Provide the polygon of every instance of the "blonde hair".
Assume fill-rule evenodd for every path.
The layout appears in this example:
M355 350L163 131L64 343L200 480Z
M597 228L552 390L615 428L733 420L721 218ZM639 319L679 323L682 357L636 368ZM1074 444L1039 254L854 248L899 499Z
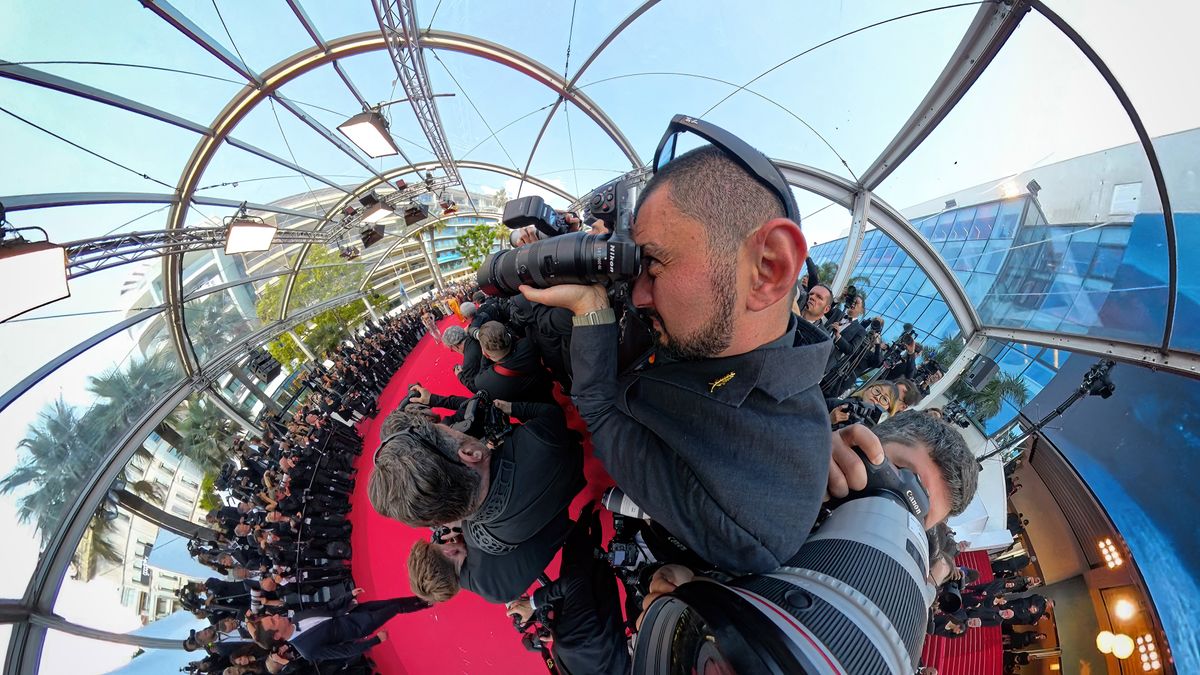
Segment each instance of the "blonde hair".
M433 544L424 540L419 540L414 543L408 558L408 574L410 586L413 594L430 603L447 602L461 590L459 575L454 562L445 557Z

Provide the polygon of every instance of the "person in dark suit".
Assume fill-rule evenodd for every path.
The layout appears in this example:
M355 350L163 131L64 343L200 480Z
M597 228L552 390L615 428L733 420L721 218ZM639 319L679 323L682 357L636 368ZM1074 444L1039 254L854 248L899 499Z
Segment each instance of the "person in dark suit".
M618 486L653 519L714 567L736 574L774 570L797 553L816 517L830 478L831 432L819 385L832 346L827 335L791 314L797 284L808 250L790 193L744 170L744 162L719 145L704 145L672 159L643 189L631 231L647 262L632 288L631 302L657 335L653 364L625 375L618 374L618 321L604 286L565 284L542 289L520 287L527 300L572 311L572 399L589 429L596 454ZM881 447L863 448L874 463L882 460Z
M602 531L598 512L590 505L584 509L564 545L559 579L536 590L532 595L509 604L508 613L526 623L535 615L554 637L552 651L560 671L568 675L589 674L623 675L631 668L619 595L615 576L610 566L594 555L601 546Z
M1033 594L1025 597L1010 599L1005 606L1009 608L1015 613L1011 623L1019 625L1036 625L1041 618L1047 615L1054 605L1053 600L1037 594Z
M498 551L482 548L470 538L455 532L442 538L441 543L432 543L422 540L415 542L408 559L409 581L413 594L431 603L448 601L463 589L475 593L490 603L503 604L520 597L549 565L570 531L571 524L565 508L537 533L510 550Z
M517 402L524 401L553 402L551 379L540 359L534 343L529 339L513 337L503 323L492 321L483 325L478 334L479 342L484 356L493 363L481 369L475 379L476 391L485 392L493 399Z
M350 659L387 640L387 632L378 630L389 620L400 613L409 613L428 608L429 604L415 596L359 603L354 599L362 593L362 589L355 589L351 594L342 596L321 607L300 611L287 615L267 616L248 622L248 628L256 644L273 652L284 641L288 642L306 659L313 662Z
M461 383L469 390L473 392L477 391L475 380L478 374L487 364L477 339L469 334L461 326L450 326L444 332L442 338L443 344L447 347L463 356L463 364L455 366L454 373Z
M569 434L562 409L558 405L543 403L494 401L495 407L525 423L518 425L493 448L460 431L415 415L409 415L409 425L381 444L367 494L376 512L414 527L429 527L464 520L464 534L479 548L499 555L532 537L566 508L585 483L582 474L582 448Z

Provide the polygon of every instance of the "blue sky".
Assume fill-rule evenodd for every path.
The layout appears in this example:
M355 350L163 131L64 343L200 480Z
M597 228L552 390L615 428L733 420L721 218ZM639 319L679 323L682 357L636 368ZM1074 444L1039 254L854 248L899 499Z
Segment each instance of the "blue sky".
M619 126L646 161L671 114L705 112L739 85L837 35L892 17L941 6L933 2L765 2L754 6L705 1L664 0L627 29L580 78L579 85ZM848 176L862 172L893 136L934 81L977 9L971 5L925 13L864 31L805 54L771 72L706 115L767 153ZM877 190L879 197L900 208L1025 169L1131 141L1133 130L1097 74L1043 18L1028 16L991 68L938 130ZM242 85L236 74L133 0L99 2L23 2L0 3L0 58L16 62L51 60L113 61L192 71L201 76L110 66L37 64L32 67L119 94L207 125ZM79 191L170 192L199 139L189 132L85 100L0 79L0 107L136 170L119 169L0 112L0 195ZM1125 85L1154 136L1200 125L1200 78L1183 75L1195 60L1190 32L1200 21L1198 3L1065 0L1049 3L1090 40ZM522 168L554 96L549 89L499 64L454 53L426 54L434 91L457 96L437 99L455 156ZM630 0L507 2L475 0L419 0L416 11L423 27L474 35L516 49L561 73L569 46L571 75L606 34L639 3ZM33 313L35 320L0 324L0 349L16 357L0 376L2 390L71 345L124 317L130 303L119 291L137 267L129 266L85 277L72 285L72 298ZM218 1L231 41L209 0L178 0L174 6L258 72L313 44L282 0ZM613 143L577 108L555 116L531 164L531 172L579 195L631 167ZM263 103L242 121L232 135L349 185L363 181L368 173L283 109ZM0 473L17 461L16 444L39 408L58 395L86 404L85 378L130 357L130 340L119 335L53 375L0 415ZM220 150L200 181L204 194L261 203L304 192L319 184L228 145ZM165 226L166 210L150 204L61 208L10 214L15 225L42 225L56 242ZM330 67L289 82L281 92L330 129L360 109ZM310 0L303 5L325 39L378 29L368 0ZM402 97L386 52L348 58L341 62L368 102ZM810 242L837 238L849 222L848 214L813 195L798 195ZM432 158L409 107L392 106L392 131L414 162ZM11 558L0 596L19 597L37 553L26 545ZM472 189L514 188L514 183L493 173L463 171ZM0 538L29 540L31 535L12 522L11 505L1 498ZM218 208L199 207L187 216L189 225L230 214ZM398 157L374 161L379 170L400 166Z

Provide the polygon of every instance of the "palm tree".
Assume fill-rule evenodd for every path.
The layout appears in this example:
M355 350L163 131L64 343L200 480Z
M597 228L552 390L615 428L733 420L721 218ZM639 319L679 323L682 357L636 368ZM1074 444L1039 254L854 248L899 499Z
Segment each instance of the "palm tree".
M44 408L17 446L26 452L18 464L0 482L0 494L21 493L16 501L18 521L22 523L34 523L43 547L61 524L67 509L78 495L85 480L91 475L101 458L101 445L95 442L96 436L85 432L84 423L75 410L60 397Z
M102 375L89 378L88 390L97 396L107 400L97 404L88 414L89 419L108 441L114 441L140 417L144 406L158 399L172 385L182 378L182 373L172 357L165 350L158 350L142 359L132 359L125 369L115 367ZM171 426L172 418L167 417L155 427L155 432L166 442L176 448L182 448L183 439Z
M839 264L832 261L821 263L818 267L818 274L820 282L826 284L831 284L836 275L839 268Z
M1027 385L1021 377L999 372L980 392L973 392L965 401L968 405L972 416L982 423L987 421L996 416L1001 410L1003 401L1007 400L1018 408L1027 402L1029 393Z
M235 436L234 425L219 408L200 395L194 395L187 400L183 411L179 416L178 430L184 439L184 446L180 449L182 454L195 463L205 472L218 469L227 458L227 454Z

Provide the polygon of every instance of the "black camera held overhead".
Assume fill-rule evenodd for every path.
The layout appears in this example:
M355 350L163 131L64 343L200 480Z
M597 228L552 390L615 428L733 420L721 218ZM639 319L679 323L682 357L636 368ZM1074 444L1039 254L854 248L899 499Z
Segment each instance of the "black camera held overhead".
M585 220L600 219L608 228L611 234L599 235L570 231L566 219L536 196L520 198L505 204L504 223L513 230L533 225L546 239L516 249L503 251L489 256L477 272L477 283L487 295L514 296L521 284L542 288L563 284L604 284L612 288L619 282L633 280L641 271L641 250L633 241L630 229L637 198L644 176L635 172L593 190L586 201Z
M907 348L915 343L916 332L912 323L904 323L902 334L890 344L882 357L881 372L885 372L890 370L898 365L902 361Z
M944 374L944 369L938 361L933 357L928 355L931 352L926 352L927 356L917 369L913 378L924 391L928 394L928 389L931 384L930 380L936 375Z
M840 408L849 414L848 419L833 426L832 430L836 431L842 428L856 424L862 424L870 428L874 427L879 421L885 411L882 407L868 401L852 398L847 400Z

